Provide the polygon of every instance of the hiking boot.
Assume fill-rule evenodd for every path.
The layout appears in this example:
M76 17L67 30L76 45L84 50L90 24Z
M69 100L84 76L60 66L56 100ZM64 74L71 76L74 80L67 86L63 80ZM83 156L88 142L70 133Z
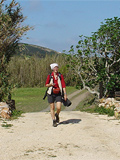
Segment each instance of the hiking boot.
M57 127L57 125L56 120L53 120L53 126L56 127Z
M59 123L59 116L56 112L55 116L56 118L56 122Z

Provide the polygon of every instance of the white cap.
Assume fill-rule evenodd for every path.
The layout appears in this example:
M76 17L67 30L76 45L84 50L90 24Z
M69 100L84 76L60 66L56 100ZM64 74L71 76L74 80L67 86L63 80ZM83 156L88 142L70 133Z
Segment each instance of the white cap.
M53 63L51 64L50 65L52 71L53 69L53 68L57 66L58 68L58 64L57 63Z

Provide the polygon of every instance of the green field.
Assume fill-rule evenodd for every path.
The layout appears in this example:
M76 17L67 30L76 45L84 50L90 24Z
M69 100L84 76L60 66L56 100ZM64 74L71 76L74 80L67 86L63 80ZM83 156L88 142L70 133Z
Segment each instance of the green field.
M12 95L12 99L16 100L15 101L15 105L17 110L25 112L38 112L48 107L47 96L45 100L43 100L44 95L47 88L45 87L41 87L43 88L17 88L13 90ZM66 87L67 93L67 94L71 94L72 92L76 91L75 87Z

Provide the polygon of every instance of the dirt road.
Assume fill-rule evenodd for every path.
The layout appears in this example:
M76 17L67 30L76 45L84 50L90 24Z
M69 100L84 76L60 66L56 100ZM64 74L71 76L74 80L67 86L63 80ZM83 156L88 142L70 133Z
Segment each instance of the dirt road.
M56 127L52 127L51 117L49 112L45 112L29 113L23 114L23 116L16 120L6 122L9 124L13 124L13 126L8 129L0 126L0 147L1 145L0 154L0 160L62 160L105 160L120 160L120 121L113 118L115 117L108 117L104 115L91 114L77 111L62 111L60 115L60 124Z

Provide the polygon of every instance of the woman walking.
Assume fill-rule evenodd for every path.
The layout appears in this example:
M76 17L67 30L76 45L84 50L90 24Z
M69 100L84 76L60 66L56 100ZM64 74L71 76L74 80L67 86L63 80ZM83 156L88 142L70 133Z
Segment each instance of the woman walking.
M60 120L59 118L60 110L61 112L62 96L63 96L65 101L67 100L66 87L63 75L58 72L58 68L59 68L57 63L54 63L50 65L51 69L53 72L49 75L47 77L45 86L48 87L47 95L48 99L48 103L50 104L50 109L51 115L53 122L53 126L56 127L57 127L57 122L58 124ZM55 114L55 101L56 103L56 109L57 109Z

